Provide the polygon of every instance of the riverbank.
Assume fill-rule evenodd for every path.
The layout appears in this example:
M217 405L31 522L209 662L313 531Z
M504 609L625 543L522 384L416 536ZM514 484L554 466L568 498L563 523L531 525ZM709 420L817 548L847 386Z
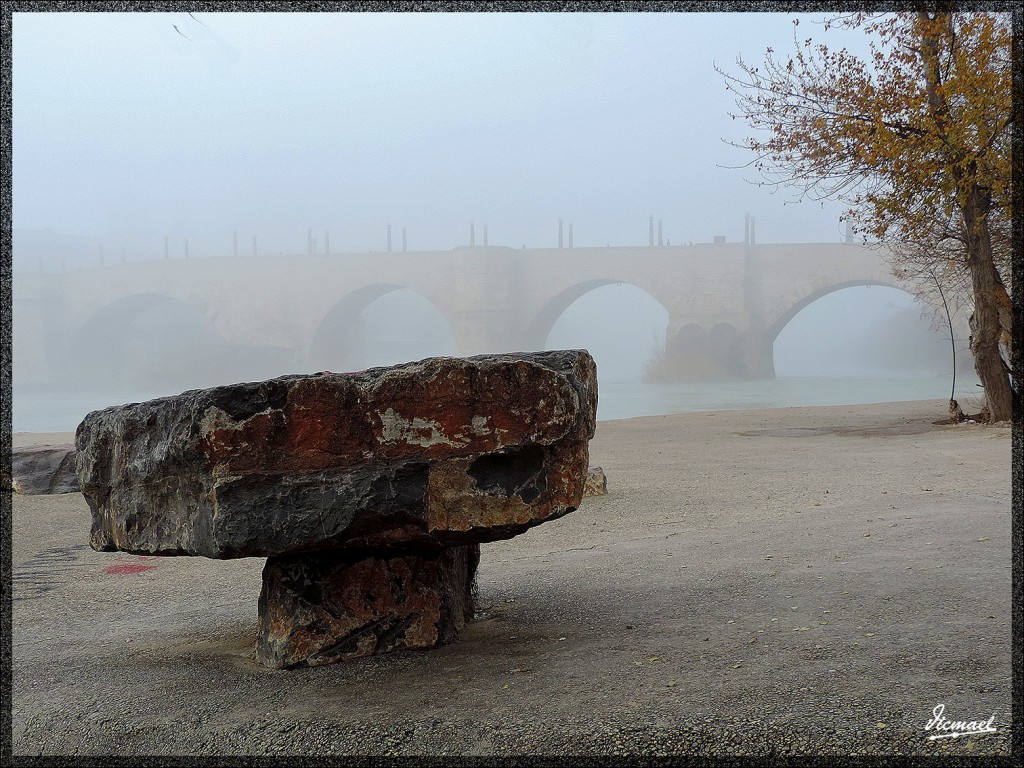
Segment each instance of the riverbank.
M600 381L598 421L693 412L803 406L822 406L922 400L946 400L950 395L948 378L922 375L899 378L806 378L780 377L763 380L732 380L705 382L645 383L634 381ZM88 412L116 404L142 401L161 396L179 394L178 390L143 392L97 392L87 393L23 390L15 386L12 411L13 429L37 431L73 430ZM966 411L977 412L981 405L976 376L957 376L956 398Z
M315 669L273 672L254 663L253 648L262 559L143 558L88 550L89 514L82 495L13 497L14 633L13 729L15 754L417 754L440 755L878 753L1010 754L1010 426L944 425L945 402L938 400L872 405L709 412L599 422L590 457L609 477L609 496L586 498L578 511L511 540L482 546L477 619L454 644L425 652L403 652ZM950 720L993 720L997 733L933 740L925 727L939 703ZM60 441L64 436L15 433L15 445Z

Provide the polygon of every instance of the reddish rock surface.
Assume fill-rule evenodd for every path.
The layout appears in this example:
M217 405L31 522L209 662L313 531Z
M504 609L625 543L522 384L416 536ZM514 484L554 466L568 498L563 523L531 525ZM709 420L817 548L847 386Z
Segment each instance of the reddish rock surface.
M555 351L529 354L429 359L416 363L349 374L316 374L214 388L90 413L76 433L78 476L93 514L91 543L96 550L219 558L277 555L342 547L432 547L508 538L575 509L581 500L588 462L588 442L594 433L597 391L595 365L586 351Z
M96 550L168 555L200 555L213 558L268 556L260 602L259 659L268 666L316 665L399 647L426 647L451 641L472 614L471 585L481 542L507 538L578 508L587 476L589 439L594 435L597 399L596 366L585 350L435 359L348 374L323 373L186 392L176 396L89 413L76 432L77 468L82 491L93 513L91 544Z
M473 579L479 559L479 544L443 548L435 552L392 556L365 555L348 550L268 559L263 572L263 589L260 597L257 657L263 665L278 668L329 664L348 658L389 651L398 648L424 648L450 643L473 616Z

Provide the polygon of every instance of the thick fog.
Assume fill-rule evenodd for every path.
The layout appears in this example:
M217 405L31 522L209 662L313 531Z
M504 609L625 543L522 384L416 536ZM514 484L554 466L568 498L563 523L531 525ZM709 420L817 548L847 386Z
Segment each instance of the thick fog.
M738 53L752 58L791 39L791 17L785 14L502 14L16 13L13 28L15 225L95 237L135 254L160 253L165 234L177 250L188 237L192 256L228 254L233 230L258 234L266 252L304 252L308 227L318 235L326 228L337 250L384 249L386 223L407 228L410 249L446 249L466 242L469 221L488 222L492 243L533 247L554 244L558 216L573 220L577 245L644 242L649 214L664 218L666 236L677 242L709 240L718 233L742 239L743 212L755 213L762 241L837 240L839 206L783 206L790 193L772 196L722 166L741 166L751 158L721 141L742 139L745 126L727 116L733 105L713 64L731 67ZM821 30L806 18L803 29Z
M379 253L393 251L450 251L471 241L524 250L558 246L560 219L570 223L575 247L647 245L653 215L667 244L743 242L747 212L756 218L758 243L842 242L839 204L795 201L793 191L759 187L747 153L732 146L747 134L715 65L734 71L737 54L756 61L768 46L784 52L792 47L792 18L789 14L220 13L13 13L13 205L15 288L15 395L75 385L156 392L316 368L382 364L459 351L451 325L428 299L398 285L352 317L337 316L319 355L295 356L269 332L261 349L226 348L215 324L218 309L179 302L143 302L94 318L91 330L55 361L36 349L70 311L57 296L87 271L105 270L110 286L135 262L200 260L228 256ZM905 293L877 301L877 289L854 289L824 298L797 317L776 343L778 375L873 375L889 369L941 375L948 353ZM651 359L664 351L668 311L648 294L627 284L611 284L583 295L558 318L544 342L547 347L587 346L597 358L603 381L640 381ZM801 16L800 32L866 52L864 34L822 30L820 16ZM243 261L226 295L251 289ZM50 374L29 376L17 360L44 360ZM47 306L48 330L36 319L25 308ZM162 294L159 280L143 293ZM42 275L61 282L34 283Z

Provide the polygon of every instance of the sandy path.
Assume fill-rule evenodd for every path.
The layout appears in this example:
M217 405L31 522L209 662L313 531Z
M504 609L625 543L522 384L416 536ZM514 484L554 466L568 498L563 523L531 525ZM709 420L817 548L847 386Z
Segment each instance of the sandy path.
M507 542L484 545L479 576L481 617L451 646L424 652L403 652L310 670L271 671L254 664L252 650L262 560L217 561L95 553L86 547L90 513L81 496L14 497L14 753L257 754L355 753L452 754L870 752L1008 754L1010 713L1010 427L934 426L945 414L942 402L881 405L719 412L600 422L590 456L609 476L609 496L586 499L578 511ZM951 720L995 719L996 734L929 742L924 726L940 702ZM15 435L15 444L61 441L53 435Z

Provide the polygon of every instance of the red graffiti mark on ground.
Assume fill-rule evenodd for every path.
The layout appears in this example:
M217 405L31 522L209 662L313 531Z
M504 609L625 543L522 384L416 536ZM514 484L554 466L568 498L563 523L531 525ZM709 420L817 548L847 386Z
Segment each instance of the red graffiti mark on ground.
M142 565L140 561L149 560L156 560L156 557L149 557L139 556L134 558L140 562L121 562L114 565L109 565L102 569L104 573L112 573L115 575L124 575L128 573L140 573L144 570L151 570L157 566L157 562L152 565Z
M105 567L104 572L108 574L119 575L133 574L149 570L155 568L155 565L147 565L131 563L125 563Z

